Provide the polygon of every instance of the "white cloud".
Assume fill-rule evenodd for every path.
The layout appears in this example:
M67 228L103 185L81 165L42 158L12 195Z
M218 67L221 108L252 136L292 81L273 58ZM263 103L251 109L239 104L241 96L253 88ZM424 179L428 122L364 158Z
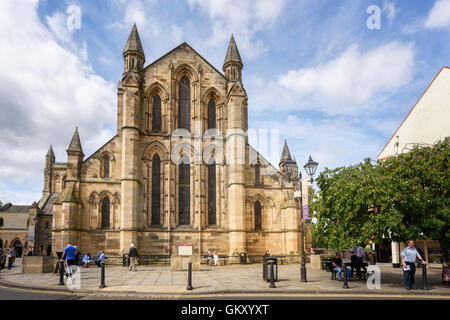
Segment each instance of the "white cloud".
M261 41L256 39L255 35L259 31L270 28L278 19L286 4L287 0L280 0L276 1L270 0L262 0L258 1L246 0L187 0L191 9L199 8L202 12L206 14L210 20L212 30L211 35L206 41L206 46L215 47L228 41L231 33L234 33L241 53L249 59L256 58L263 52L267 50L265 46Z
M395 2L390 2L385 0L383 3L383 11L386 12L387 17L389 22L391 22L395 19L397 12L396 5L395 7Z
M425 21L425 27L432 29L450 29L450 0L437 0L432 8L429 13Z
M40 20L37 14L38 1L33 0L21 1L0 1L0 44L2 60L0 59L0 114L0 149L3 150L0 165L0 195L10 194L11 190L2 189L16 184L29 185L42 184L44 158L50 144L52 144L58 161L66 162L66 149L72 136L75 126L79 126L80 134L85 154L88 155L110 138L114 133L106 128L111 127L115 123L116 101L116 92L115 85L106 81L95 73L85 61L88 47L84 43L80 50L70 50L75 47L70 39L69 34L64 32L61 26L67 27L60 14L56 13L47 19L49 29ZM64 47L61 41L65 41L69 44Z
M343 114L352 113L362 108L372 105L374 101L382 99L384 95L394 92L411 80L414 68L414 51L412 45L394 41L376 48L362 52L358 45L352 45L344 52L334 59L312 68L303 68L289 71L278 78L278 84L283 88L288 90L294 96L290 99L300 101L307 99L314 102L320 110L335 114Z

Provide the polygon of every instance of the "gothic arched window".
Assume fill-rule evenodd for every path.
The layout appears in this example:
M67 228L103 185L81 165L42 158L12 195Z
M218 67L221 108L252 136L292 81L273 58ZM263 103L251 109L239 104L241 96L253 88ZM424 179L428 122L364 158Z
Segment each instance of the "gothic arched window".
M103 177L105 178L109 178L110 176L110 159L108 155L105 155L103 159Z
M207 165L208 184L208 225L215 225L217 224L216 217L216 167L215 163L212 163Z
M254 212L255 226L255 230L260 230L262 229L262 225L261 208L261 203L258 201L256 201L254 205Z
M180 81L179 86L179 128L190 130L190 112L191 114L190 107L190 82L187 76L183 76Z
M216 109L215 102L213 98L212 97L209 101L208 105L207 120L207 129L212 129L216 128Z
M101 207L101 229L109 229L110 227L110 201L108 197L106 197L102 200Z
M184 163L180 163L179 166L179 203L178 201L179 207L179 225L190 225L190 164L184 161Z
M160 211L161 189L161 164L160 157L155 153L152 160L152 183L151 206L151 225L160 225Z
M161 100L159 95L157 93L153 98L152 120L152 131L157 131L155 132L161 131Z

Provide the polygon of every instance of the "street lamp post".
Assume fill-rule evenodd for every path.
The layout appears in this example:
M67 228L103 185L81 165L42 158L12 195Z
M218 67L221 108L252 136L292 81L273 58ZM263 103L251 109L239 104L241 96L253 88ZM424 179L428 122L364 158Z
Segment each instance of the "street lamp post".
M300 171L299 173L298 181L299 189L300 190L295 193L295 197L299 202L300 206L301 228L301 265L300 269L301 277L301 282L307 282L306 267L305 255L304 240L304 229L303 214L302 209L303 211L302 194L302 188L301 183L302 175Z
M301 183L302 175L300 171L299 173L298 182L299 190L295 192L294 198L296 198L300 205L301 225L301 256L302 254L301 263L301 282L307 282L306 267L306 263L304 242L305 238L304 233L303 205L302 196L302 188ZM310 178L310 182L313 182L313 177L316 171L318 164L317 162L313 161L310 155L308 162L304 166L304 168ZM289 167L288 167L290 163L288 161L288 165L284 164L287 173L290 181L290 176L294 170L292 169L289 174Z

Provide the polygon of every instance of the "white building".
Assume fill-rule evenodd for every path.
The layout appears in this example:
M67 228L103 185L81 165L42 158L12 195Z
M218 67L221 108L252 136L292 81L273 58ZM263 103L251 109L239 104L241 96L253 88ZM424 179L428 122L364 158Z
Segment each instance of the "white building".
M450 68L444 66L436 76L400 125L378 156L378 160L383 160L401 153L407 152L417 145L425 146L433 144L450 136ZM439 246L435 241L423 241L417 240L416 247L422 249L426 260L433 259L432 254L436 251ZM399 252L405 246L392 241L391 245L392 255L392 262L394 266L400 265Z

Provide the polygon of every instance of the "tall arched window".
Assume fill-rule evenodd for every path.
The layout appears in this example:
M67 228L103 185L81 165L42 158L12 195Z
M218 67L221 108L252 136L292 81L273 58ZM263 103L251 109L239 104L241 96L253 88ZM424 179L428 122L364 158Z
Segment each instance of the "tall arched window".
M254 205L254 209L255 225L255 230L260 230L262 229L262 225L261 208L261 203L258 201L256 201Z
M3 227L4 223L4 222L3 218L0 218L0 227Z
M101 207L101 229L109 229L110 227L110 201L108 197L106 197L102 200Z
M109 178L110 176L110 159L108 155L105 155L103 159L103 177L105 178Z
M216 167L215 163L212 163L207 165L208 182L208 225L215 225L217 224L216 217Z
M207 124L207 129L212 129L216 128L216 109L215 102L213 98L212 97L209 101L208 105Z
M190 82L187 76L183 76L179 83L179 128L184 128L182 129L190 130L190 112L191 114L190 107Z
M152 180L151 213L151 225L160 225L160 211L161 189L161 164L160 157L155 153L152 160Z
M157 93L153 98L152 117L152 131L157 132L161 131L161 101L160 97Z
M190 164L185 162L179 164L179 221L179 225L190 225Z

